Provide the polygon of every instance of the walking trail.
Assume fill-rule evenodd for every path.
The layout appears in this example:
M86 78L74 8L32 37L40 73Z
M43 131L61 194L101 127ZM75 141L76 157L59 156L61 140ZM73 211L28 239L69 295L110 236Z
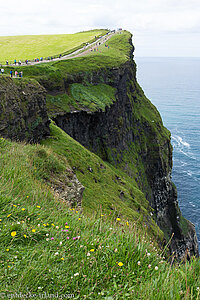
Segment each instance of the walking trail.
M50 62L55 61L59 61L74 58L78 57L83 56L91 52L91 50L97 49L99 46L107 42L115 33L111 32L111 33L105 35L98 39L94 42L69 54L61 57L62 58L55 58L46 60L38 61L40 62L31 61L26 64L25 62L21 62L21 64L17 63L16 65L14 64L9 64L9 66L27 66Z

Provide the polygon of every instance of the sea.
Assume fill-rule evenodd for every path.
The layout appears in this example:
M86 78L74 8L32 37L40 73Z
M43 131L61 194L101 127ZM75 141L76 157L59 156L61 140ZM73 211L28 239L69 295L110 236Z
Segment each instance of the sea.
M145 94L157 108L161 115L165 127L169 129L171 133L171 142L173 146L173 163L172 178L177 188L179 205L181 209L183 216L192 222L195 226L199 243L200 245L200 58L171 58L162 57L157 58L143 57L135 58L137 66L137 79Z

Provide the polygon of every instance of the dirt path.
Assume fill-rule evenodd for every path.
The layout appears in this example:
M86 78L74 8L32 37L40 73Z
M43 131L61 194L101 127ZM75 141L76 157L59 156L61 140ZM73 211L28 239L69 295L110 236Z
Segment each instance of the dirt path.
M64 60L78 57L83 56L91 52L91 48L93 50L97 48L101 45L108 41L115 33L111 33L107 34L98 39L94 42L67 55L60 57L62 58L57 58L46 60L38 61L40 62L31 61L26 64L27 63L23 62L20 65L19 63L13 64L9 64L9 66L13 66L17 67L22 66L26 66L35 65L43 63L47 63L51 62ZM8 65L3 65L6 66Z

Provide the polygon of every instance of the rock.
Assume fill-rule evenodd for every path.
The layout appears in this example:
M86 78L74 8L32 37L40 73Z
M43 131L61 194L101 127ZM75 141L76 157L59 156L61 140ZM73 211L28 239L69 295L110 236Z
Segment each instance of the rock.
M50 134L49 125L49 121L46 108L46 92L44 88L34 81L28 81L23 79L15 78L1 77L0 80L0 136L6 138L10 138L11 140L33 142L38 142L45 137Z

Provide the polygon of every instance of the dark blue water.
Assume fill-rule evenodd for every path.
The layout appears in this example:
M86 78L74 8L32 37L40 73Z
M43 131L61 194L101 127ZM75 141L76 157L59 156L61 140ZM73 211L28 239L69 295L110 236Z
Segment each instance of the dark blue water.
M170 130L172 135L173 155L173 180L177 188L179 204L183 215L193 223L195 224L199 242L200 242L200 58L136 58L137 68L137 78L146 95L157 108L161 115L165 126Z

